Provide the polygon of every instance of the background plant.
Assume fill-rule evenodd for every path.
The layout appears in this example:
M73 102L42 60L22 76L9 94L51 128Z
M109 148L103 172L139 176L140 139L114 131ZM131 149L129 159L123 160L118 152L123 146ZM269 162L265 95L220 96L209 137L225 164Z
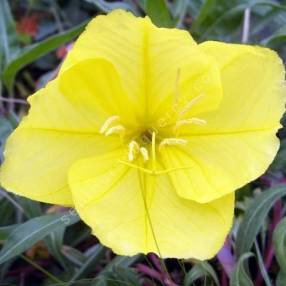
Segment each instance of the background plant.
M21 285L25 286L42 285L160 285L174 286L179 285L217 285L228 286L273 285L286 286L286 228L285 207L286 183L286 133L284 128L279 131L281 148L274 162L263 176L245 187L237 193L236 218L233 229L220 253L210 261L180 260L170 259L163 261L155 255L128 257L117 256L101 245L79 218L75 211L57 206L43 204L10 194L0 188L0 241L2 248L0 252L0 285ZM177 27L187 29L199 43L205 40L219 40L229 42L257 44L275 49L285 61L286 57L286 1L256 0L175 0L171 1L157 0L135 0L115 1L93 0L0 0L0 138L1 160L3 160L2 150L7 137L17 125L21 117L26 113L28 106L26 100L28 96L55 76L59 65L72 45L73 41L83 30L88 20L98 14L105 13L117 8L121 8L132 11L136 15L149 15L155 24L164 27Z

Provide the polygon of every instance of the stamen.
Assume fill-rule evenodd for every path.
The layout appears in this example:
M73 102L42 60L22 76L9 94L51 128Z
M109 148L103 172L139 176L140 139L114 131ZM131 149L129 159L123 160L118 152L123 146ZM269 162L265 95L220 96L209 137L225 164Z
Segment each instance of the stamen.
M155 172L145 168L139 166L129 162L123 160L119 160L119 163L121 163L129 167L139 170L143 172L151 175L155 175Z
M167 174L171 172L182 170L191 169L194 167L192 166L186 166L174 168L172 168L164 170L152 170L144 168L129 162L123 160L119 160L119 164L120 163L129 167L132 168L142 171L144 173L155 176L158 175L162 175Z
M139 146L137 142L135 141L131 141L128 146L128 159L129 161L133 161L135 157L135 156L139 150Z
M148 150L144 147L140 147L140 149L139 150L144 160L144 161L148 161L149 159L149 155Z
M104 123L100 129L100 133L103 134L105 133L112 123L113 123L120 120L120 117L118 115L114 115L110 117L104 122Z
M189 111L190 108L200 100L201 100L204 95L205 94L200 94L202 95L199 95L195 97L187 103L185 107L181 110L179 114L181 118L181 116L182 116Z
M105 132L105 136L107 136L115 134L123 134L121 133L125 132L125 127L122 125L117 125L113 127L112 127Z
M159 151L163 146L168 145L182 145L180 146L186 145L188 141L184 139L178 138L167 138L163 140L162 140L160 144L159 145Z
M206 124L207 123L206 120L198 118L192 117L194 118L185 119L177 121L176 126L175 124L175 129L177 129L182 126L191 124L202 125Z

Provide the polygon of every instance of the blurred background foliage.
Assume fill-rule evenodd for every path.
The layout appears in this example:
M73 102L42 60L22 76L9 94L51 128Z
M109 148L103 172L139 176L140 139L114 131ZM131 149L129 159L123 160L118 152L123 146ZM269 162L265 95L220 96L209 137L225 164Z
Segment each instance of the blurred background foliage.
M90 235L90 229L81 222L75 211L56 206L41 204L0 190L0 285L19 285L23 286L46 285L93 285L97 286L118 285L159 285L176 286L205 285L228 286L274 285L286 286L286 220L285 216L286 172L286 133L284 127L278 132L281 139L281 148L273 164L263 176L245 187L237 193L236 218L232 231L228 237L224 246L217 256L210 261L182 260L168 259L164 261L155 255L128 257L116 256L108 249L100 245L96 238ZM138 15L149 15L156 25L164 27L176 27L188 30L199 43L205 40L217 40L229 42L263 45L275 49L286 61L286 1L256 0L135 0L115 1L91 0L0 0L0 156L3 161L3 146L7 137L17 125L20 118L27 112L28 106L26 100L29 95L44 85L56 75L58 67L71 47L74 40L83 30L87 22L95 15L105 13L117 8L129 10Z

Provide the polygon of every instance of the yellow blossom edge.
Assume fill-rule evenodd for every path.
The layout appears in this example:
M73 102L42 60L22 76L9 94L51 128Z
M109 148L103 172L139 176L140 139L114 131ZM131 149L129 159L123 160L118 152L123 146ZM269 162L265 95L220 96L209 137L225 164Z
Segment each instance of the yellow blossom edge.
M191 167L187 170L182 170L169 175L180 196L200 202L207 202L225 195L239 188L263 174L274 159L279 147L280 142L276 135L277 131L281 127L280 120L285 110L286 91L285 80L285 69L282 61L276 53L266 48L234 44L228 44L217 42L206 42L199 45L205 52L215 57L220 68L223 93L223 98L217 110L198 115L207 122L203 127L196 125L185 126L180 136L188 142L186 146L167 148L162 152L162 161L166 168L181 166L183 164Z
M76 162L69 171L69 183L71 188L76 209L81 217L92 229L93 234L97 236L102 243L110 248L117 254L130 256L139 253L153 252L164 258L174 257L179 258L185 258L210 259L219 251L232 224L234 208L234 193L206 204L201 204L180 198L176 193L167 175L158 175L154 176L145 174L140 171L122 164L120 160L124 158L125 150L119 150L105 155L86 159Z
M99 105L91 111L82 98L80 92L76 93L77 98L69 98L59 91L58 78L49 83L29 98L30 108L28 115L24 117L20 124L7 140L4 153L5 160L0 169L0 183L6 189L17 194L39 201L69 206L73 206L73 203L67 180L68 170L73 163L79 159L108 152L117 148L122 144L115 138L102 136L99 132L99 128L106 115L103 105ZM93 90L97 96L100 101L100 95L112 94L116 89L120 95L121 86L117 74L112 66L103 61L98 60L96 65L93 69L93 75L100 78L100 84L96 85ZM97 117L93 116L95 111Z

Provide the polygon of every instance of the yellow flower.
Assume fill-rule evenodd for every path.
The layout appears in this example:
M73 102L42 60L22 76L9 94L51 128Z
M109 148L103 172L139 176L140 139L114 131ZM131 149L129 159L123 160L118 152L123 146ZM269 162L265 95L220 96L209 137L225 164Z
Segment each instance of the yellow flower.
M83 220L90 226L102 243L121 255L133 255L137 253L155 252L164 257L208 259L215 255L221 246L232 224L234 207L234 190L261 175L273 160L279 146L279 141L275 134L280 126L279 121L284 111L285 89L283 64L275 52L265 48L215 42L205 42L198 45L185 30L156 28L148 17L139 18L118 9L107 16L98 16L87 27L64 62L58 77L30 98L31 109L26 117L8 140L0 178L3 186L12 192L37 200L50 203L74 206Z

